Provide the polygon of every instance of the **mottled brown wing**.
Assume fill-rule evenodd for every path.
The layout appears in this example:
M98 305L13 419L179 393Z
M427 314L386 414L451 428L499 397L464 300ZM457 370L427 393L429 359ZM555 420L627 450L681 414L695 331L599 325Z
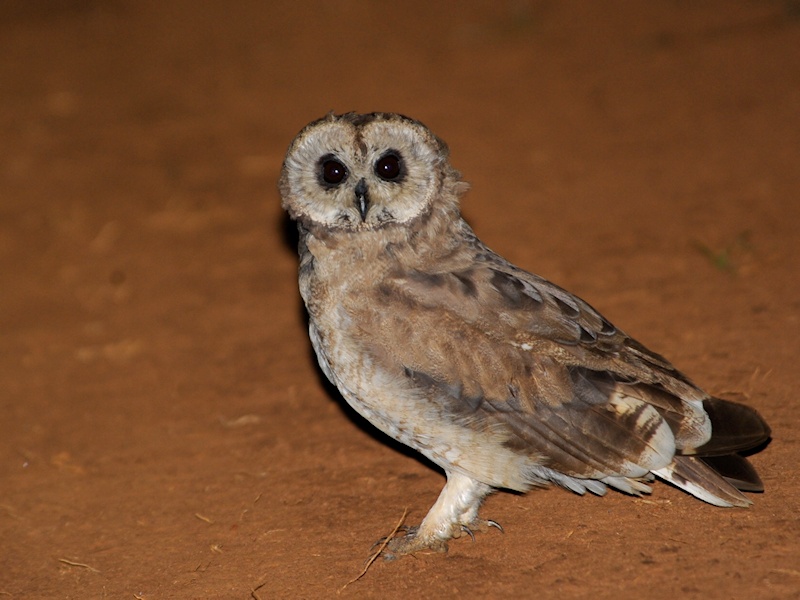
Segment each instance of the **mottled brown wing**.
M672 391L695 397L703 394L664 357L646 348L617 328L586 302L545 279L517 268L493 254L488 254L478 270L490 272L489 285L485 290L488 302L495 302L508 313L508 324L519 339L529 338L528 345L536 345L545 340L558 345L558 354L567 362L589 365L598 370L606 370L624 377L650 383L657 383Z
M702 411L692 402L685 402L660 388L660 381L673 377L669 363L635 345L631 351L627 338L586 304L566 292L530 274L507 272L514 267L489 262L458 271L426 273L419 270L392 274L378 289L379 298L371 305L376 312L378 339L392 340L380 351L391 357L390 363L403 365L406 376L448 412L472 428L504 426L508 446L520 453L546 458L548 468L579 478L640 477L671 462L677 439L696 445L704 443L709 434ZM700 398L703 394L679 378L675 386L687 386ZM412 315L413 322L402 315Z
M653 384L680 398L701 400L708 397L663 357L649 350L617 328L587 303L545 279L517 268L483 246L475 239L460 253L456 253L428 268L393 273L380 285L384 299L395 299L413 306L415 310L427 308L447 312L454 321L472 328L481 334L540 356L551 356L564 365L584 366L597 371L607 371L622 380Z
M750 503L733 485L756 490L761 484L736 458L737 472L720 476L690 455L732 454L768 440L769 428L755 410L711 398L659 355L648 350L616 328L588 304L550 282L515 267L474 240L428 269L421 268L392 272L379 284L374 302L368 303L372 317L363 321L374 325L366 335L378 340L391 340L378 350L389 358L385 364L401 365L405 376L432 401L471 428L504 429L508 447L544 462L545 469L530 473L531 480L550 479L579 492L599 490L586 481L596 479L632 494L648 489L634 479L652 472L707 501L722 506L745 506ZM720 432L720 440L712 439L712 427Z

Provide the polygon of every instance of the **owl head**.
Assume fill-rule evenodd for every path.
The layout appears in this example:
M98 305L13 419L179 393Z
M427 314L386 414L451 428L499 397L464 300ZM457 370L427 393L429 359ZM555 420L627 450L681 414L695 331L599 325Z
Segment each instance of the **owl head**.
M327 229L354 231L374 230L397 224L406 224L430 212L438 198L449 197L457 207L457 196L461 189L458 172L449 165L447 145L419 122L399 114L383 113L360 114L349 113L340 115L330 114L304 127L290 145L283 165L279 186L284 207L292 217L307 226L321 226Z

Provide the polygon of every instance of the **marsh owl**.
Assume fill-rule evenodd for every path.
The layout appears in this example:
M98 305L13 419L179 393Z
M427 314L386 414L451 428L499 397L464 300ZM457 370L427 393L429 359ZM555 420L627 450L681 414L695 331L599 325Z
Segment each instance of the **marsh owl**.
M447 145L418 121L393 113L351 114L326 116L306 126L290 144L279 182L283 205L299 228L299 287L309 315L309 334L322 370L354 409L384 433L418 451L445 471L447 481L437 500L418 527L411 527L388 544L387 555L396 556L428 549L445 551L449 539L497 524L478 517L479 504L494 488L523 491L552 482L577 493L604 494L609 487L634 495L652 492L648 483L658 477L713 505L744 508L752 502L739 491L762 491L762 484L752 466L739 453L765 444L771 432L762 418L748 406L709 396L663 358L626 335L585 302L543 278L512 265L483 244L460 215L459 198L467 188L449 162Z

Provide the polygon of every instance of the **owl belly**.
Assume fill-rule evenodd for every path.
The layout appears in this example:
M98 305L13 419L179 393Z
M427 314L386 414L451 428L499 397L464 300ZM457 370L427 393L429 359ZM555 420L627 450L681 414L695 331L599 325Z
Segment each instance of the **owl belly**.
M498 428L473 428L443 411L441 403L429 397L425 391L412 385L400 368L393 371L378 362L339 321L339 327L319 327L312 316L309 329L310 337L322 370L352 408L376 427L397 441L416 450L446 471L456 471L494 487L501 487L523 491L531 485L530 470L534 465L530 457L515 453L506 447L507 436Z
M328 379L334 384L351 407L358 413L379 429L394 439L415 448L411 423L419 417L420 407L414 402L398 403L391 398L399 390L393 390L387 374L341 331L333 329L323 333L312 321L309 327L310 338L320 366Z

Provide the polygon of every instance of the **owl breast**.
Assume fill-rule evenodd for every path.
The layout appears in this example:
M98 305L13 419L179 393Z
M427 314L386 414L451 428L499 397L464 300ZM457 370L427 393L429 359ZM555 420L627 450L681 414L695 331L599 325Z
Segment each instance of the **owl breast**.
M321 370L355 411L390 437L416 450L445 470L460 472L491 486L522 490L529 488L532 458L515 453L504 445L506 437L498 428L477 428L453 418L446 403L430 386L422 384L405 365L392 356L382 336L387 331L389 322L397 323L397 316L382 308L379 301L384 274L391 271L390 258L373 256L354 263L341 246L334 251L318 247L309 239L311 249L316 250L313 260L307 256L301 261L307 268L301 268L300 287L309 315L309 333ZM353 264L360 264L362 268L352 269Z
M316 269L301 277L300 287L309 315L309 336L321 369L330 382L339 389L343 397L354 410L388 435L401 442L411 445L413 434L409 421L417 417L413 405L406 405L402 410L392 410L392 406L386 406L382 399L399 392L393 384L393 377L365 351L365 340L345 307L352 302L351 298L363 295L348 285L339 285L332 289L332 282L321 280ZM337 294L326 293L320 290L337 289Z

